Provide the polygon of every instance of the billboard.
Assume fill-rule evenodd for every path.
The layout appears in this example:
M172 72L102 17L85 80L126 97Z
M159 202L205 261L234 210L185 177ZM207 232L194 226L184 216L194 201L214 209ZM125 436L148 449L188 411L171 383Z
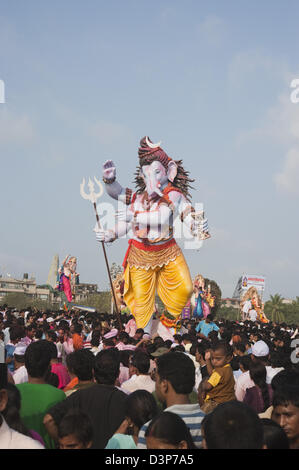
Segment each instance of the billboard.
M243 275L242 277L241 286L242 290L247 290L251 287L255 287L256 289L260 291L264 291L265 287L265 279L263 276L247 275Z
M250 275L244 274L239 278L235 291L233 295L233 298L238 298L238 299L242 298L245 292L251 287L255 287L257 290L260 296L262 296L265 289L265 277L260 275Z

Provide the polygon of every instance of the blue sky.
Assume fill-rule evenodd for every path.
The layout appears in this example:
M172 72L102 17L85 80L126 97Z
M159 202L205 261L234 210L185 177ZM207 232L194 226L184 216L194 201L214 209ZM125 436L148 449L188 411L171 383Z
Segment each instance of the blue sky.
M162 141L162 146L172 158L182 158L185 166L196 180L193 200L204 204L212 236L199 251L186 250L185 255L192 275L199 273L217 281L226 297L231 296L238 279L243 273L264 275L266 279L265 299L277 292L286 297L299 296L298 277L299 123L299 106L290 101L290 82L299 76L298 49L299 32L297 22L299 7L298 1L199 1L88 0L20 1L0 0L0 78L5 83L6 103L0 105L1 219L0 272L20 276L25 272L35 275L40 285L46 281L52 257L57 252L62 259L68 253L76 255L82 282L97 282L100 288L108 287L102 252L96 244L93 229L95 221L92 206L80 197L79 187L83 177L100 176L103 162L110 157L115 162L119 181L125 186L132 186L140 137L148 134L153 141ZM108 248L109 262L122 263L128 241L120 240ZM106 194L101 201L111 202Z

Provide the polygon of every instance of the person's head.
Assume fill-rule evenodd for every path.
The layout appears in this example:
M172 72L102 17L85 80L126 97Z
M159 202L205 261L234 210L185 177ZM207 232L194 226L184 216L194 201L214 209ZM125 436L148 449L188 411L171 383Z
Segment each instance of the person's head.
M214 368L220 367L224 367L227 363L228 365L232 359L232 357L233 353L232 348L226 341L220 340L212 344L211 349L211 361Z
M100 331L98 330L94 330L96 331L93 331L90 343L92 347L98 347L100 343L101 337Z
M82 325L76 322L74 322L73 324L72 322L71 329L71 333L73 334L77 334L81 335L82 331Z
M205 354L207 347L205 344L196 342L197 343L193 343L192 347L190 349L190 353L195 356L196 361L199 363L203 362L205 358Z
M162 403L166 403L170 400L176 402L176 395L188 395L192 392L195 382L195 367L193 361L185 354L181 352L169 352L158 357L156 362L157 366L156 375L156 393L158 398Z
M165 411L156 416L149 425L145 433L147 449L194 449L196 448L188 427L180 416L171 412Z
M10 342L14 344L16 344L20 341L24 334L24 332L23 328L18 325L17 325L9 328Z
M267 344L262 340L258 340L252 347L252 350L251 355L252 361L259 362L266 364L268 363L269 355L269 348Z
M191 338L190 334L186 333L182 335L182 342L184 345L192 343L191 342Z
M245 354L246 350L245 344L241 342L238 342L234 344L234 350L235 354L239 356L243 356Z
M148 374L150 367L150 358L148 354L142 351L138 350L138 351L134 352L130 360L130 365L129 367L130 371L130 375L144 375Z
M206 323L210 323L213 322L214 318L214 314L210 313L209 316L208 314L205 320Z
M233 356L233 357L230 363L231 367L233 371L239 371L240 367L240 361L239 363L240 356Z
M292 370L282 370L276 374L273 378L271 382L271 386L274 392L275 391L281 389L283 389L290 384L294 386L298 386L299 388L299 373Z
M271 419L261 419L263 425L264 437L264 444L267 449L289 449L289 442L287 436L285 432L280 425Z
M181 344L182 340L182 336L178 334L176 334L172 337L174 338L174 342L179 343L177 344Z
M165 347L165 343L163 339L159 336L158 336L153 339L153 343L156 348L157 349L163 347Z
M130 336L125 331L121 331L118 336L119 341L125 344L129 344L130 340Z
M257 387L258 386L261 391L264 403L264 410L266 410L270 405L270 398L267 384L266 382L267 372L266 368L264 364L258 361L252 361L249 368L249 374L251 379L254 383Z
M45 340L38 340L40 341L30 343L26 350L25 355L25 366L27 370L28 374L31 378L35 378L44 379L49 369L50 365L51 358L51 354L49 346L49 342Z
M93 429L91 421L88 415L78 409L71 410L63 417L58 425L58 429L59 449L87 449L92 446L93 434Z
M208 334L208 338L211 343L213 343L218 340L218 332L214 330L212 332L211 330Z
M19 344L18 342L14 351L14 363L15 369L17 369L25 364L25 354L27 347L27 345L23 343L19 342Z
M114 385L119 375L120 371L120 358L119 351L113 348L101 351L96 355L94 365L94 376L98 384L110 385Z
M66 362L67 368L70 374L76 376L80 382L83 381L93 381L93 372L95 357L92 352L86 349L80 349L71 353L66 356Z
M284 367L287 365L288 361L289 358L283 352L282 350L281 352L275 351L271 351L269 359L270 363L270 364L273 368L277 368Z
M51 341L47 340L49 351L50 349L51 361L52 362L57 362L58 358L58 351L55 343Z
M172 349L171 348L174 343L169 339L170 340L166 340L164 343L164 347L168 349Z
M285 387L281 388L275 390L273 398L273 410L271 418L282 427L286 434L289 440L291 447L299 448L299 386L287 385Z
M229 343L231 340L232 336L232 332L230 328L226 326L225 326L221 328L221 330L220 334L221 340L225 341Z
M35 325L33 324L31 324L27 326L25 330L26 334L26 336L32 340L33 340L34 336L35 336L36 330L37 329Z
M134 334L134 339L138 341L140 341L142 338L144 334L144 330L142 328L138 328L136 331L135 336Z
M150 421L153 417L157 415L158 411L157 403L152 394L146 390L138 390L131 393L127 398L125 404L125 416L129 423L129 426L132 430L134 434L137 434L138 432L144 424Z
M249 370L251 362L252 362L250 355L247 355L239 357L239 362L240 370L243 372L245 372Z
M45 335L47 341L54 343L56 343L57 339L57 335L56 335L55 331L51 330L48 330Z
M264 444L263 439L263 426L260 419L253 409L241 402L235 401L220 404L210 413L206 415L202 423L203 444L203 448L208 449L262 449Z
M42 339L44 333L42 329L40 328L39 327L36 331L35 336L35 340L38 340Z

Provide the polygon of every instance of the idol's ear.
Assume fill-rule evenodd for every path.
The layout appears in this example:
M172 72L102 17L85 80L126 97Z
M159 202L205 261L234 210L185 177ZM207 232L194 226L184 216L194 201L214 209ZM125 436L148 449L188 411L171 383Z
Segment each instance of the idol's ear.
M169 162L167 172L167 176L169 181L173 182L176 176L177 176L178 168L175 162L173 160Z

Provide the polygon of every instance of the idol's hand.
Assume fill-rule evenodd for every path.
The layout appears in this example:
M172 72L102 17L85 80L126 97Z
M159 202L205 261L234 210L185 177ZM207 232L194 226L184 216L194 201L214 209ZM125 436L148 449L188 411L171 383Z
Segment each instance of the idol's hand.
M105 230L97 228L94 230L96 234L96 239L97 241L103 243L101 242L108 243L114 241L116 238L115 234L113 230Z
M127 223L129 223L133 221L134 217L134 213L129 209L128 209L124 208L126 209L121 209L117 211L116 212L116 216L119 221L124 221Z
M114 164L113 161L109 160L105 162L103 166L103 178L109 181L111 181L115 180L116 176L116 169Z

